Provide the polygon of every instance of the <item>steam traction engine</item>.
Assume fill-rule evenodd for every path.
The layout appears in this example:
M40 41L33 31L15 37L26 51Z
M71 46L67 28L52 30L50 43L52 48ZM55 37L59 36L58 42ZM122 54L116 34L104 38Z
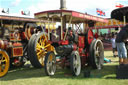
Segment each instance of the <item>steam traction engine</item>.
M37 19L29 18L17 17L11 16L7 16L1 15L0 18L0 77L1 77L8 73L9 67L20 67L24 65L24 63L28 60L33 60L31 59L27 56L27 54L28 42L30 38L33 35L31 34L35 34L39 31L40 31L37 27L36 22L40 22L39 21L44 23L46 22ZM31 58L33 58L32 56ZM39 63L39 60L38 61Z
M89 29L85 28L85 26L92 27L96 21L105 22L107 22L107 20L102 18L97 17L86 14L81 13L73 11L67 10L50 10L52 11L48 11L40 12L35 14L35 18L47 20L56 22L60 22L60 26L53 30L50 30L48 27L48 30L43 29L43 32L38 34L39 35L33 35L30 39L30 43L28 47L28 54L30 57L35 56L35 58L33 61L33 65L37 66L37 64L39 65L41 64L35 61L41 58L42 58L42 65L44 65L45 71L47 75L54 75L54 74L56 70L56 64L58 64L58 63L63 67L70 67L73 75L77 77L80 73L81 69L82 68L87 64L91 65L94 68L101 69L104 60L104 50L102 42L98 39L94 39L93 33L91 29ZM84 26L83 28L83 33L81 27L81 26L82 22ZM74 26L75 24L75 28Z

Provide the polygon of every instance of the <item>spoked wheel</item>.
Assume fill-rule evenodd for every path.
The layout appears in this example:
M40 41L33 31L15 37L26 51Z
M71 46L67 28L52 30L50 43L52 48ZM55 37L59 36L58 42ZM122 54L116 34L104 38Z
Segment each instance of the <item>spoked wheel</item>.
M8 54L4 51L0 49L0 77L2 77L7 74L8 70L9 70L9 66L10 60Z
M70 61L70 65L73 76L78 76L80 74L81 70L81 60L78 52L77 51L73 51L71 54Z
M48 39L47 34L43 33L39 33L39 34L32 36L29 41L28 46L28 55L31 63L34 67L41 68L43 65L44 67L44 62L45 56L48 51L54 51L54 47L48 42Z
M45 63L44 67L45 69L45 73L49 76L51 76L55 74L56 68L56 58L54 52L48 52L46 55L45 60L44 64Z
M103 44L101 40L97 39L98 40L95 40L91 43L90 48L90 60L91 66L95 69L101 69L103 65L104 61L104 49Z

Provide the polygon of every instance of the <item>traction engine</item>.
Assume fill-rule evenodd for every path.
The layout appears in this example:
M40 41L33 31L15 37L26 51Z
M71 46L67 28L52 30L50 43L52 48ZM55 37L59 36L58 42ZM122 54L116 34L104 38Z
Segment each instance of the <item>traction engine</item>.
M103 65L104 57L104 49L102 41L98 39L94 39L94 36L91 27L94 27L96 21L105 22L106 24L107 20L105 19L85 14L70 10L65 10L61 9L63 10L55 10L45 11L37 13L35 13L35 18L40 19L48 20L52 22L57 22L61 24L55 29L50 29L48 25L48 27L47 30L43 28L42 27L43 30L44 31L34 35L33 34L29 41L28 52L28 56L30 57L35 56L35 58L34 60L30 60L34 67L35 66L40 66L38 67L44 66L45 72L47 75L51 76L55 74L57 64L63 68L65 68L66 67L71 69L72 75L77 76L80 74L81 70L81 68L83 68L88 65L92 66L92 68L97 69L101 69ZM82 32L81 25L82 23L83 25L83 31L85 32ZM39 59L40 63L38 61Z
M54 29L49 32L49 29L40 33L32 35L32 36L29 41L28 51L28 56L31 56L29 57L35 56L35 59L34 59L32 64L35 66L44 66L45 71L47 75L51 76L55 74L56 70L56 66L57 64L62 67L62 68L67 67L71 69L72 75L77 76L80 74L81 70L81 68L83 68L87 65L89 65L93 67L95 69L101 69L103 64L104 52L103 44L101 40L97 39L94 39L93 33L91 29L87 29L85 33L80 33L73 31L74 30L70 27L67 28L69 29L63 29L63 31L61 31L61 27L56 28L58 29ZM39 58L41 62L39 63L38 64L38 60ZM66 38L65 36L66 34ZM31 57L30 59L32 59Z
M10 20L9 19L13 19L13 17L11 18L7 16L8 20L2 20L2 18L0 23L3 23L1 24L0 25L0 77L2 77L7 74L8 71L10 67L20 67L24 65L27 60L29 60L28 56L27 55L27 50L28 42L31 36L35 33L34 30L35 28L36 30L36 24L32 22L28 22L18 21L15 20L14 22ZM0 16L2 17L0 18L4 17L5 19L5 16Z

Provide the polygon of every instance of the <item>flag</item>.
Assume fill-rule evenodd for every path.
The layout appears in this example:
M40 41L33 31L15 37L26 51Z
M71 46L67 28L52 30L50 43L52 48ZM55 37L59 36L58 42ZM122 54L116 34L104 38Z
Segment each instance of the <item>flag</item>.
M24 11L21 11L21 14L24 15L25 15Z
M123 5L119 3L120 4L116 4L117 9L118 8L121 8L125 6Z
M26 12L27 11L21 11L21 14L24 15L30 15L30 11Z
M3 9L2 12L2 13L6 13L9 14L9 7L7 10Z
M96 11L97 15L104 16L105 16L105 12L104 12L101 10L97 8Z

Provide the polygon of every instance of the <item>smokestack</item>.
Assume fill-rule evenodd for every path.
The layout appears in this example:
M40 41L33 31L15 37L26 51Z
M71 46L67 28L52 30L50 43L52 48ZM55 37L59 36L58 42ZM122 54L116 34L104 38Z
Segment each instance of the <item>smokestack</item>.
M60 9L62 10L66 10L66 0L60 0Z

